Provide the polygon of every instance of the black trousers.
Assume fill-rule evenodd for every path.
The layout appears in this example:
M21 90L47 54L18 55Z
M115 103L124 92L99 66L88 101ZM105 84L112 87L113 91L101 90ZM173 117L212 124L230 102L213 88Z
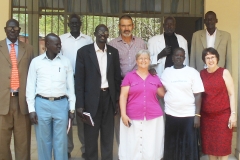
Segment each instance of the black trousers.
M110 96L108 89L107 91L101 91L100 98L100 99L97 112L95 116L93 117L94 125L93 127L89 125L85 124L84 125L85 145L86 160L98 160L98 140L99 132L100 130L100 134L101 154L101 159L104 160L112 160L113 158L113 146L114 126L114 115L113 108Z
M195 128L194 127L194 116L190 117L176 117L166 114L165 131L164 152L164 160L199 160L198 147L197 129Z

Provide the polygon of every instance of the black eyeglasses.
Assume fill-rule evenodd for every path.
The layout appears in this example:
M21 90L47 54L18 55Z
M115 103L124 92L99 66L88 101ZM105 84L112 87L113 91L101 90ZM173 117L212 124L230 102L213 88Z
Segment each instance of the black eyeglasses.
M5 30L11 31L12 30L16 31L20 30L20 27L14 26L9 26L5 28L7 29Z
M100 35L105 34L106 35L110 33L107 31L103 31L99 30L98 33Z

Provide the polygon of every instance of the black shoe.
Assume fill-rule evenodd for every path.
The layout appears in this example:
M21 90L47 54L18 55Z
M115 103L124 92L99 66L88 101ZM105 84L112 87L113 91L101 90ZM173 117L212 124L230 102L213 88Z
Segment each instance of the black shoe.
M84 153L82 153L82 158L86 159L84 158L86 158L86 154Z
M71 153L68 153L68 159L71 158Z

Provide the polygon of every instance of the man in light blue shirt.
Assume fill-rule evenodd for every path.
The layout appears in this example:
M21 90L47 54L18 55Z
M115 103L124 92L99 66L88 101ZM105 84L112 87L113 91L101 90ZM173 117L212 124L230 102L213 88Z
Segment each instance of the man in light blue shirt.
M60 38L56 35L51 33L46 36L45 40L45 44L47 49L46 53L43 54L33 59L29 69L27 81L26 96L30 115L30 119L35 126L36 136L37 140L38 154L38 160L48 160L52 159L52 150L54 155L54 159L59 160L64 160L68 159L67 152L67 133L68 119L74 120L75 102L74 85L73 72L72 67L68 59L60 54L61 47L61 43Z

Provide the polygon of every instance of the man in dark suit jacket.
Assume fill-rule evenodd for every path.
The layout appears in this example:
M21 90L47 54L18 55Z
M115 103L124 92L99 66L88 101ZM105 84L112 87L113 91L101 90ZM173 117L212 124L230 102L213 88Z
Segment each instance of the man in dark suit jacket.
M19 26L19 22L14 19L9 19L6 23L5 31L7 38L1 41L0 42L0 106L0 159L8 160L12 159L10 147L11 138L13 133L14 137L15 153L15 160L30 160L30 148L31 130L31 126L29 116L28 107L26 101L26 81L29 67L30 63L34 56L32 46L29 45L18 40L19 33L21 28ZM14 44L15 51L16 53L17 65L19 76L19 85L18 89L14 90L12 89L10 84L11 80L12 62L10 56L11 44Z
M118 50L106 44L108 36L108 29L105 25L101 24L96 27L94 34L96 38L96 42L92 44L83 47L78 50L76 62L75 75L76 108L78 117L79 116L84 122L83 111L90 113L93 118L94 123L93 127L87 124L84 124L85 146L86 160L98 160L98 136L100 130L101 140L101 155L103 160L113 160L113 144L114 122L114 115L116 111L116 106L118 103L120 88L121 79L119 57Z

